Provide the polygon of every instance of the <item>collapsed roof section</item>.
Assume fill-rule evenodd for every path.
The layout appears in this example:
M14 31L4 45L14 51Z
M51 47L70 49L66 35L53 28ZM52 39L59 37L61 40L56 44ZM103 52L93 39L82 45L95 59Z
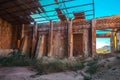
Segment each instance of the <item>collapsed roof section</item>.
M56 11L58 16L61 21L66 21L67 19L65 15L66 14L61 13L63 12L58 8L56 8Z
M38 1L39 0L0 0L0 17L6 20L11 23L15 24L26 23L26 24L34 21L34 19L30 16L32 12L33 13L38 13L45 12L44 9L43 9Z
M28 24L32 22L36 22L41 23L52 21L60 21L58 20L64 21L70 19L70 18L74 19L75 17L75 19L80 18L80 19L87 18L85 19L89 18L90 19L94 17L94 0L85 0L87 1L81 0L0 0L0 17L4 19L13 24ZM84 16L81 16L81 14L83 14L84 12Z
M74 20L79 19L85 19L85 15L84 12L76 12L78 13L73 13L74 15Z
M37 14L30 15L34 18L34 19L36 22L41 23L48 22L52 20L53 21L63 21L71 19L74 19L74 13L81 13L84 12L84 16L82 16L86 18L84 19L90 19L94 18L95 13L94 12L94 0L84 0L86 1L82 0L51 0L47 1L47 3L44 1L46 0L42 1L42 0L39 2L43 5L42 6L46 11L45 13ZM81 16L81 14L78 14L77 17L78 18L82 19L78 16ZM58 14L58 8L60 12L61 11L62 12ZM56 10L57 8L57 12Z

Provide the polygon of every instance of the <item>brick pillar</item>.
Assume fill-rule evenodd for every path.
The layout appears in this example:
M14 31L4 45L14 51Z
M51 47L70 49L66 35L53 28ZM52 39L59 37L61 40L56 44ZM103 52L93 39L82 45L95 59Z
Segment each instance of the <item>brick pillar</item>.
M83 40L84 44L84 57L88 57L89 53L88 55L88 30L86 29L84 29L83 38L84 42Z
M69 21L68 32L68 57L73 57L73 36L72 25L72 21L73 20Z
M37 43L37 28L38 30L37 26L38 28L37 23L33 24L36 26L33 26L33 30L32 43L32 49L31 54L33 58L35 56L35 52Z
M92 55L93 57L96 53L96 20L94 18L92 21Z
M48 56L52 57L53 55L53 23L54 22L50 21L50 25L49 36L49 42L48 46L49 44L48 49Z
M45 45L44 47L45 43L45 36L44 33L41 37L40 46L39 45L38 55L37 59L38 57L38 59L42 57L44 53L44 51Z

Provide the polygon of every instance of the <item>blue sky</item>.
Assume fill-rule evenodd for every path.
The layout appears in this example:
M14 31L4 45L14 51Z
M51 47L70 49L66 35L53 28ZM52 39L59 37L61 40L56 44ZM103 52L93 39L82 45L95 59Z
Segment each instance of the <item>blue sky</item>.
M98 49L107 45L108 46L110 46L110 38L96 38L96 49Z
M95 16L97 17L108 16L120 14L120 0L95 0Z

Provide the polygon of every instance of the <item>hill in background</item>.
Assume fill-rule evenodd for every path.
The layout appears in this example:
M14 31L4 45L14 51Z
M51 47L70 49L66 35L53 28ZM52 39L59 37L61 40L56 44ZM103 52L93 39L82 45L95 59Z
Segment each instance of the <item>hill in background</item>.
M104 46L104 47L96 49L96 52L99 53L105 53L103 54L107 53L110 53L110 46Z

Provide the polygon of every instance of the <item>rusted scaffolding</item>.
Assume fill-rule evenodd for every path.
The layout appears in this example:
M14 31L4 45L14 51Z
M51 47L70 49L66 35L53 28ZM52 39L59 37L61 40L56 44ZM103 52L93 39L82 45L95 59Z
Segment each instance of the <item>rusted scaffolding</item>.
M95 17L94 14L95 16L94 5L94 0L91 0L91 3L81 4L67 7L66 4L66 3L73 2L73 3L77 0L65 0L59 1L57 0L57 4L54 0L54 3L45 4L43 5L40 0L0 0L0 17L4 19L13 24L30 24L32 22L41 22L41 23L45 21L49 21L54 20L52 21L57 20L59 20L58 16L65 15L67 19L72 18L68 16L71 14L73 14L73 12L69 12L69 9L82 7L87 6L93 6L92 9L85 10L83 11L78 11L81 12L92 12L89 14L85 14L85 16L91 16ZM56 6L60 4L64 4L64 7L62 8L58 7L63 13L63 9L64 10L67 12L62 14L57 14L56 10L55 10L53 6L53 10L47 10L44 8L49 7L50 7L54 5L56 5ZM55 14L47 14L51 12L55 12ZM41 16L32 17L30 17L35 15L39 15ZM44 18L44 20L40 20L43 18ZM44 16L40 15L43 14L44 14ZM57 18L54 18L55 17Z

